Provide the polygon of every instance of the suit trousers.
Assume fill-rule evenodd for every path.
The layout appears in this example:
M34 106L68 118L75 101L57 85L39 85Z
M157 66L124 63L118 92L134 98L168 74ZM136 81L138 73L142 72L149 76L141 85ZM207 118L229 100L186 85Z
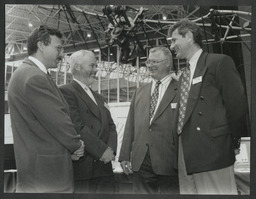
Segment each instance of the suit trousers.
M75 189L74 193L111 193L115 193L115 182L114 175L110 175L112 176L108 176L96 177L91 179L79 180L75 180L74 185Z
M136 193L142 194L148 193L152 194L156 193L167 194L178 194L179 192L179 188L178 175L172 176L168 176L155 174L151 165L150 155L148 150L144 160L138 172L133 172L133 181L134 183L133 188L133 192Z
M181 136L179 136L179 146L178 167L178 171L180 186L180 194L223 194L236 195L238 194L236 184L234 173L234 165L221 169L210 171L187 175L182 143Z

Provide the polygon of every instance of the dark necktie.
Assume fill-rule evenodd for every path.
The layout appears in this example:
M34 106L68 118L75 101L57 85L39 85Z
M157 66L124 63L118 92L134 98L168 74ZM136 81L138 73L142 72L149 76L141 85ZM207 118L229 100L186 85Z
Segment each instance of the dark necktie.
M151 97L150 106L150 120L151 118L152 117L155 110L159 94L159 86L161 83L161 81L157 81L155 87L155 88Z
M190 77L190 70L189 66L187 66L184 71L183 74L181 81L181 85L180 102L179 112L178 123L177 132L179 136L181 134L184 123L185 114L187 102L189 93Z

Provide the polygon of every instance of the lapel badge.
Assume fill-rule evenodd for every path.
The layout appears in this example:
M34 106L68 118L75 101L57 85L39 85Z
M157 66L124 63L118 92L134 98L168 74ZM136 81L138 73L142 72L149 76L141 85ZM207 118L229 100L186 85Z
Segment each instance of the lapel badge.
M192 81L192 83L193 85L198 83L202 82L202 76L201 76L194 78Z

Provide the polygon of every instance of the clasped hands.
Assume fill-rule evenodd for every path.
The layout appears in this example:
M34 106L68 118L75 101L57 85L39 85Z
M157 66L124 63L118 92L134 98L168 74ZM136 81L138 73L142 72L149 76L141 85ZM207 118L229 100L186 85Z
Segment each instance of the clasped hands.
M81 140L80 139L81 145L72 155L71 153L71 158L73 161L77 161L78 160L83 156L84 156L84 148L85 146L83 141Z
M111 149L113 148L108 147L104 152L100 159L100 160L104 162L104 164L106 164L111 161L114 160L115 160L115 155L113 150Z

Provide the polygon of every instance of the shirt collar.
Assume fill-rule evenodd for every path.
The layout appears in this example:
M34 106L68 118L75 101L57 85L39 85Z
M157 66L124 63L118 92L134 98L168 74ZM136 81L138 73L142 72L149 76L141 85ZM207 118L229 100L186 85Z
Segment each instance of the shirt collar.
M85 84L77 79L73 77L73 80L77 82L81 87L87 91L89 90L89 87Z
M29 59L35 63L37 65L40 70L41 70L46 74L47 74L47 70L44 64L40 61L34 57L30 56L27 58Z
M171 78L171 74L169 74L160 80L161 82L161 84L166 84L170 81L172 77ZM158 80L153 79L154 84L156 84L156 83Z
M190 66L193 66L198 60L203 50L201 49L199 49L192 57L189 61Z

